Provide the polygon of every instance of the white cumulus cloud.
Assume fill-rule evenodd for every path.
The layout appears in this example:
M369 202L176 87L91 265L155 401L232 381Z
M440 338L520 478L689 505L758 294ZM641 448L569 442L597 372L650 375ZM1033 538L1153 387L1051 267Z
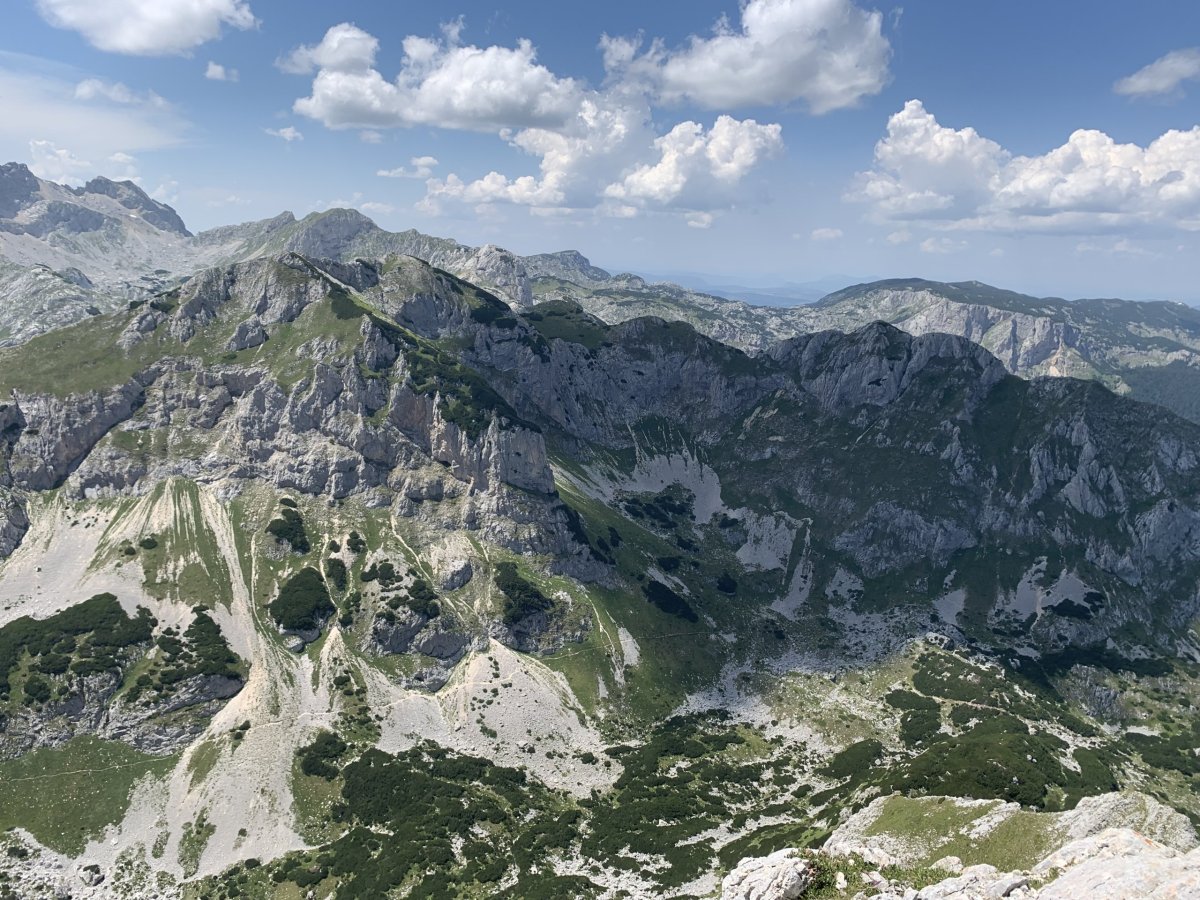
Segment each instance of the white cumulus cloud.
M363 71L372 68L380 44L374 36L350 23L340 23L329 28L321 41L315 45L302 45L277 62L278 68L290 74L307 74L319 69L326 68L339 71Z
M149 193L151 198L168 205L172 205L178 201L179 182L173 179L168 178L151 191Z
M80 158L94 162L106 159L116 153L138 153L178 145L185 137L189 126L169 104L155 94L87 76L73 69L50 65L37 58L11 54L0 54L0 102L5 114L0 116L0 149L9 159L24 159L32 137L68 149Z
M650 126L648 108L597 97L585 102L573 127L562 133L532 128L514 135L512 145L540 158L540 175L510 178L494 171L471 182L454 175L429 181L426 209L436 209L441 200L481 203L505 202L529 206L537 210L599 207L605 215L629 218L644 209L667 209L693 214L688 223L704 228L713 223L709 211L728 206L736 194L736 188L753 167L782 148L780 126L720 117L707 131L700 123L685 121L658 137Z
M438 166L438 160L432 156L419 156L410 158L410 168L400 167L389 169L382 169L377 171L376 176L392 178L404 178L423 179L431 176L434 168Z
M69 149L60 147L50 140L31 140L29 144L29 169L40 178L62 184L77 186L101 174L115 180L139 180L136 157L119 151L108 156L96 164L86 159L82 159Z
M121 82L108 82L98 78L88 78L79 82L74 88L74 98L83 101L100 101L116 104L166 110L171 106L166 100L153 91L139 92L131 89Z
M286 72L316 71L310 95L295 101L294 110L331 128L369 128L424 125L463 130L496 131L507 128L559 126L568 120L578 105L580 89L574 79L558 77L536 61L536 53L530 41L522 40L514 48L465 46L455 43L458 33L453 29L441 40L410 36L404 39L400 72L390 81L374 66L379 43L372 35L347 22L331 27L318 45L299 47L280 63Z
M966 247L966 242L945 237L929 237L922 241L919 246L921 251L928 254L948 254L960 251Z
M1118 94L1137 98L1148 97L1168 97L1179 94L1181 86L1187 81L1200 79L1200 48L1194 47L1169 52L1131 75L1116 81L1114 91Z
M53 26L78 32L91 44L102 50L124 54L149 56L181 54L220 36L222 27L226 25L243 30L255 27L258 22L246 0L36 0L36 7L44 19Z
M288 143L303 140L303 134L293 126L287 126L280 129L264 129L267 134L281 139Z
M606 195L618 200L640 203L672 204L686 198L688 192L704 194L694 202L706 205L708 197L731 188L763 158L782 150L781 128L778 124L761 125L752 119L741 121L721 115L708 132L699 123L688 121L679 124L653 143L660 157L653 163L643 164L606 189Z
M209 61L206 68L205 74L205 78L209 80L228 82L237 82L239 79L239 73L237 69L224 66L213 61Z
M840 228L823 227L812 230L810 237L813 241L832 241L840 239L845 235Z
M493 133L537 162L537 173L511 175L496 171L472 177L456 172L433 178L433 165L412 160L408 166L379 170L379 176L427 178L427 192L420 208L434 213L450 202L486 209L494 203L525 205L536 215L562 215L576 209L597 209L604 215L626 217L651 208L696 213L730 205L738 186L755 166L782 150L781 126L721 115L709 127L694 121L680 122L663 133L653 123L654 94L637 78L610 80L601 91L554 73L538 62L535 47L523 39L513 47L469 45L462 41L463 23L457 20L443 27L439 37L404 37L397 75L386 77L379 40L350 22L332 26L319 43L300 47L278 62L284 71L313 74L310 94L295 101L294 110L333 129L428 126Z
M78 157L68 149L59 147L51 141L41 140L31 140L29 144L29 168L39 178L64 184L79 185L94 175L92 163Z
M886 137L875 146L875 167L859 175L847 198L868 203L878 220L921 221L947 228L1012 231L1053 231L1082 233L1140 227L1200 229L1200 126L1187 131L1168 131L1146 146L1118 143L1102 131L1077 129L1064 144L1038 156L1018 156L970 128L954 129L940 125L919 101L913 100L889 119Z
M889 80L890 43L882 34L882 13L862 9L850 0L749 0L742 4L738 29L722 17L709 37L693 36L687 46L673 51L656 40L644 54L638 55L638 41L606 37L602 44L605 63L611 75L644 80L666 102L690 102L711 110L805 102L814 114L856 105L863 97L879 93Z

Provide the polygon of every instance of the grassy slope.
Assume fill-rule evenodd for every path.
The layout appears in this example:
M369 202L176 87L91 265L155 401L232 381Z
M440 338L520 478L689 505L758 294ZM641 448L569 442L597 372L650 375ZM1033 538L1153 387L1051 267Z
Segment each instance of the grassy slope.
M89 839L98 838L106 826L118 823L127 811L132 789L144 777L164 777L171 771L177 761L177 756L159 757L141 753L124 744L80 736L58 748L37 750L17 759L0 761L0 829L23 826L47 847L69 854L79 854Z

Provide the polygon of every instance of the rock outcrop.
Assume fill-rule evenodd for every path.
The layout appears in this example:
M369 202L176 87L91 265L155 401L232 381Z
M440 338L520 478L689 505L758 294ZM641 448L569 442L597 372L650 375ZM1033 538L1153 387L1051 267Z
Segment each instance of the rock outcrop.
M794 849L785 849L762 858L748 858L743 860L723 879L721 889L721 900L800 900L814 880L816 867L811 856Z
M848 860L845 847L823 849L819 854L792 849L778 851L766 857L744 859L723 879L721 900L804 900L821 870L834 873L832 885L841 895L880 900L1135 900L1178 900L1200 896L1200 848L1183 852L1153 840L1129 828L1111 828L1068 842L1025 871L1002 871L987 863L964 867L951 860L933 867L958 870L943 880L918 887L905 883L904 861L887 858L870 860L856 853ZM839 867L863 870L852 882Z
M70 693L63 699L36 710L25 709L0 722L0 757L13 758L39 748L57 747L78 736L86 734L126 743L144 752L163 755L179 752L203 732L209 721L245 684L241 678L215 675L190 677L174 685L168 695L155 699L145 698L138 703L116 698L122 679L117 673L104 673L75 680Z

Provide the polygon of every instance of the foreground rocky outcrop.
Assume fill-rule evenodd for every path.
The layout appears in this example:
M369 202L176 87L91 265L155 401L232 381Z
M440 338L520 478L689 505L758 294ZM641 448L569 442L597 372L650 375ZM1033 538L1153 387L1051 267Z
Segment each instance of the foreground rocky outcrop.
M723 881L721 900L798 900L831 888L846 897L894 900L1129 900L1200 897L1200 842L1189 819L1146 795L1132 792L1104 794L1083 799L1075 809L1058 813L1033 813L1011 803L938 797L914 798L880 797L841 824L818 851L782 850L765 857L742 860ZM1018 845L1031 854L1026 868L1003 869L979 859L967 866L958 856L939 855L947 846L966 847L976 854L1013 853ZM946 876L929 884L928 871L944 872ZM903 803L903 814L891 805Z
M741 861L722 881L721 900L800 900L817 878L817 866L812 856L790 847L762 858L748 858Z
M917 888L904 883L905 875L896 873L894 882L861 857L854 860L854 880L841 869L851 869L835 857L792 849L779 851L767 857L743 860L722 882L721 900L802 900L818 887L833 887L840 895L860 900L996 900L1176 900L1200 896L1200 848L1183 853L1126 828L1113 828L1071 842L1047 856L1029 870L1004 872L986 863L965 867L950 859L938 867L957 872L938 882Z

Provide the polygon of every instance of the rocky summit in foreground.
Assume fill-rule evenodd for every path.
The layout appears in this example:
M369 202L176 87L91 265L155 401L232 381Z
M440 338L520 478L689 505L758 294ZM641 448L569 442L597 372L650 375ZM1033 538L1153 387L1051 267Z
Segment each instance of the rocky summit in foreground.
M14 341L0 356L0 890L22 897L694 897L1184 897L1195 886L1200 684L1200 425L1107 388L1103 378L1031 377L984 337L868 321L792 333L747 352L673 317L598 316L540 279L580 279L596 297L612 277L569 253L525 258L379 230L354 213L274 220L193 236L127 189L93 185L67 197L39 182L9 198L24 247L40 227L76 228L71 203L117 222L113 202L140 218L113 228L116 244L148 228L197 267L129 290L63 260L17 262L13 283L103 299L87 316Z

